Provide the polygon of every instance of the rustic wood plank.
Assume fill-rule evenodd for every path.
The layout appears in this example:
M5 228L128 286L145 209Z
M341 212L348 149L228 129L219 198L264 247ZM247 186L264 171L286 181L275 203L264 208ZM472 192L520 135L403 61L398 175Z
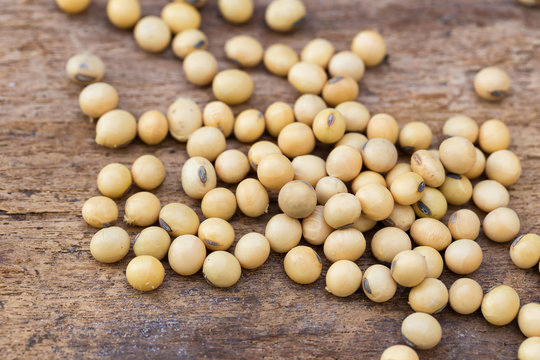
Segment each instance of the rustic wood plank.
M412 311L407 304L408 290L401 288L392 300L383 304L370 303L361 292L342 300L324 292L324 276L311 286L300 286L289 281L282 269L283 255L272 254L267 264L257 271L244 271L240 282L232 289L218 290L207 285L200 274L186 278L174 274L166 263L166 279L159 290L145 295L132 290L125 280L125 268L133 253L118 264L102 265L94 261L88 251L89 240L95 231L82 221L79 210L86 199L97 194L95 178L101 167L114 160L128 165L141 154L151 153L161 158L167 167L167 180L155 193L164 202L181 201L196 207L199 203L186 197L179 183L180 168L186 159L185 146L168 138L161 146L149 147L137 141L124 149L114 151L99 147L93 142L94 129L77 108L78 86L70 83L62 70L69 56L87 49L96 53L108 64L107 80L119 90L121 107L138 116L153 107L163 111L179 95L190 97L202 106L213 98L209 89L186 84L180 64L169 49L162 55L145 54L136 47L130 32L114 29L105 19L105 0L95 0L86 13L72 17L58 11L53 1L16 0L0 3L0 276L0 349L6 358L103 358L182 357L259 358L264 357L377 358L385 347L401 342L399 331L402 319ZM379 29L387 39L390 56L387 64L368 71L361 83L360 99L373 112L393 113L401 124L417 120L426 121L436 132L435 144L439 144L442 121L457 113L465 113L480 122L495 117L505 120L512 133L512 149L520 156L524 170L521 180L511 188L511 206L520 213L523 232L540 232L540 194L537 190L540 152L540 11L523 7L510 0L470 1L337 1L306 0L309 16L302 28L291 36L272 33L263 25L265 1L256 1L255 15L249 24L237 27L224 23L218 14L213 0L202 10L204 30L210 38L210 50L218 57L220 70L232 66L224 58L223 44L230 35L249 33L260 39L265 46L281 41L298 50L313 36L329 38L339 50L347 49L354 34L365 27ZM487 324L478 312L466 318L447 309L437 316L443 327L443 341L433 350L420 352L423 359L514 358L523 338L515 322L500 328ZM520 271L510 263L507 244L494 244L481 235L478 241L484 251L484 265L472 275L486 290L501 282L515 287L524 302L539 301L540 283L538 269ZM478 100L471 86L474 75L481 67L494 64L506 68L512 79L512 94L499 105ZM250 102L234 108L235 113L251 106L263 110L274 100L293 102L297 95L284 79L272 77L260 66L250 71L257 86ZM270 213L257 220L237 215L231 220L238 237L250 231L264 231L264 223L279 210L273 203ZM158 14L165 1L142 0L144 14ZM358 262L363 271L375 261L369 251ZM441 279L448 286L459 277L445 270ZM246 150L247 146L231 141L228 146ZM139 229L128 228L131 236Z

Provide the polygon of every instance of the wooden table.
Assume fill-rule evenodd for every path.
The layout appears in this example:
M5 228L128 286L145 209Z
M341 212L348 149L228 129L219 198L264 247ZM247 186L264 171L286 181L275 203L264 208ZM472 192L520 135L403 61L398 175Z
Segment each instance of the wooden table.
M96 230L84 223L79 212L85 199L98 194L95 182L98 171L109 162L132 163L139 155L151 153L159 157L167 167L167 179L155 193L163 204L178 201L194 206L202 219L198 201L190 200L181 189L180 170L186 158L185 146L169 138L162 144L151 148L138 140L122 150L110 150L94 144L94 127L81 113L76 99L81 88L68 80L63 69L69 56L89 50L101 56L108 68L106 80L119 90L121 107L138 116L151 108L163 111L180 95L194 99L201 107L213 98L210 89L191 86L184 78L180 63L170 51L154 56L138 49L130 32L117 30L105 18L105 0L95 0L86 13L72 17L57 10L53 1L12 0L0 3L0 351L3 358L280 358L378 358L385 347L401 343L400 324L411 311L407 303L408 289L400 288L392 300L381 305L369 302L361 291L343 300L324 291L324 275L329 264L324 262L323 276L313 285L299 286L288 279L282 268L283 255L273 253L261 270L245 271L236 287L222 290L208 286L200 273L188 278L174 274L165 261L166 279L158 290L147 294L134 291L125 280L125 266L134 255L132 251L122 262L110 265L98 264L89 253L89 240ZM452 115L464 113L480 122L497 117L510 125L513 149L521 159L524 171L519 183L510 187L512 207L520 214L523 232L540 232L540 203L538 185L540 149L540 10L520 6L512 0L360 1L306 0L309 16L299 31L287 36L268 31L263 22L266 1L256 1L255 15L248 25L233 26L221 20L213 0L202 10L203 28L210 38L210 50L218 57L220 70L233 66L224 59L223 43L232 35L249 33L267 46L278 41L289 44L299 51L312 37L326 37L340 50L348 49L353 36L361 29L376 28L386 37L390 56L387 64L367 71L360 84L360 99L373 113L389 112L402 123L418 120L427 122L435 132L434 146L440 142L442 122ZM489 325L479 312L464 317L447 308L437 316L443 326L443 341L433 350L419 352L423 359L484 359L515 358L519 344L524 340L515 321L503 328ZM483 235L477 240L484 251L483 267L470 276L480 282L485 292L496 284L509 284L517 290L523 303L540 300L540 277L537 269L519 270L510 261L507 244L490 243ZM257 87L249 103L233 108L235 112L251 107L263 110L273 101L281 100L292 104L298 95L285 79L271 76L260 66L250 71ZM489 64L505 68L512 79L512 94L499 104L479 100L471 86L476 71ZM250 231L263 232L266 221L279 210L274 202L268 215L253 220L238 214L231 220L238 237ZM166 1L143 0L143 14L158 14ZM369 250L358 262L363 271L375 261ZM459 277L446 270L441 278L448 287ZM231 141L228 146L247 150L247 146ZM131 237L140 229L128 228ZM125 198L117 202L122 211ZM373 232L367 232L368 245Z

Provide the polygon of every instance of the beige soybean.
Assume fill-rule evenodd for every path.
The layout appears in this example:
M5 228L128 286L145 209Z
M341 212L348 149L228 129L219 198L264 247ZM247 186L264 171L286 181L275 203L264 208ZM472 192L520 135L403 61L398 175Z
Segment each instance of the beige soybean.
M316 64L308 62L300 61L291 67L287 75L289 83L301 94L320 94L328 78L326 73L322 67Z
M358 266L354 262L347 260L339 260L331 265L328 270L326 276L326 291L338 297L346 297L352 295L360 288L362 279L362 272Z
M510 141L510 133L508 128L505 123L497 119L488 120L481 124L479 131L478 142L482 150L488 154L501 150L509 149Z
M283 212L288 215L295 218L304 218L310 215L315 209L317 202L317 196L315 191L311 185L303 181L297 180L293 180L284 185L279 192L278 199L278 205Z
M185 58L188 55L192 52L196 50L205 50L208 45L208 40L205 34L201 31L197 29L187 29L177 34L176 34L172 42L172 50L175 55L181 59Z
M380 360L419 360L417 353L411 348L407 346L403 345L394 345L385 349L381 356Z
M235 24L241 24L247 22L251 19L254 9L253 0L218 0L218 7L221 14L228 22Z
M517 316L520 305L520 299L517 293L512 287L505 285L500 285L493 288L484 295L481 307L482 314L487 321L493 325L502 326L510 323Z
M265 119L263 113L258 110L254 109L247 109L238 114L235 121L234 126L234 134L237 139L242 142L253 142L260 138L264 132L265 128Z
M408 172L400 175L393 181L390 190L396 203L403 205L411 205L417 202L422 198L422 194L425 188L425 184L422 177L416 173L412 172Z
M410 122L403 127L399 133L399 138L398 138L400 147L407 153L412 153L418 150L427 149L430 147L432 140L432 132L428 125L422 122Z
M302 50L301 55L301 61L309 62L314 63L326 69L330 60L333 55L335 50L333 44L329 41L325 39L321 38L317 38L310 41L306 44Z
M166 137L169 131L169 126L167 118L159 111L155 110L151 110L144 113L139 119L137 123L137 134L141 140L145 143L149 145L156 145L162 142Z
M331 176L338 178L343 181L346 182L351 180L358 176L362 167L362 158L360 152L349 146L336 146L329 154L326 160L326 172Z
M324 243L324 247L323 247L325 256L329 261L334 262L341 260L345 260L356 261L365 253L366 243L364 236L359 230L352 228L345 228L347 229L335 230L329 235Z
M353 80L358 81L364 76L365 66L361 58L354 53L350 51L342 51L333 55L329 62L328 67L328 72L332 77L345 76L351 77Z
M151 291L157 288L162 284L165 274L164 268L160 261L154 257L149 255L142 255L136 257L130 261L126 269L126 277L128 282L134 289L142 291Z
M66 64L66 72L68 76L73 82L84 85L93 83L102 80L105 75L106 69L104 63L98 56L87 53L81 53L83 54L78 54L71 57Z
M289 278L295 282L301 284L309 284L314 282L319 278L322 271L322 262L318 254L312 248L305 246L297 246L289 251L286 255L284 261L284 269Z
M499 207L503 207L509 205L510 198L508 190L498 182L494 180L483 180L476 184L473 189L473 201L478 208L485 212L489 212Z
M392 169L397 162L398 156L396 148L391 142L383 138L374 138L367 141L362 148L361 153L364 165L369 169L381 173L387 172ZM444 169L442 169L443 173Z
M227 250L232 244L234 242L235 234L233 227L226 221L220 218L209 218L200 223L198 230L198 236L203 242L208 249L213 251L220 250Z
M387 172L386 176L384 178L389 188L392 184L394 180L402 174L407 173L412 171L411 167L409 163L405 163L401 162L395 165L391 170Z
M353 39L351 49L355 54L361 58L367 67L374 67L381 63L386 58L386 44L383 37L378 32L371 30L365 30L358 33Z
M280 32L287 32L297 28L303 21L306 14L306 8L301 0L273 0L267 7L265 13L265 19L266 23L272 30Z
M269 204L269 197L267 192L263 185L258 180L250 178L247 178L239 183L236 190L236 195L238 207L246 216L253 217L257 217L267 213Z
M234 255L238 260L241 266L246 269L254 269L263 265L269 256L270 252L270 248L269 241L262 234L251 232L241 237L235 246Z
M359 87L357 82L352 78L348 76L337 76L328 80L322 90L322 95L324 99L329 106L335 106L345 102L352 101L356 99L358 95L359 91Z
M83 12L90 4L91 0L56 0L56 3L61 10L67 13L72 14L77 14Z
M148 52L157 53L164 51L168 46L171 40L171 31L167 23L159 17L155 16L146 16L138 21L134 29L134 36L136 41L140 48Z
M362 214L361 214L359 218L350 226L362 232L365 232L370 230L376 226L377 222L377 221L369 219Z
M412 250L404 250L397 254L392 261L391 266L391 271L393 279L400 285L407 287L413 287L421 283L427 277L427 264L424 257L419 253Z
M519 360L533 360L537 359L538 355L540 352L540 337L536 336L537 337L532 337L527 339L523 341L519 347L518 352L518 356ZM521 4L522 3L527 0L521 0Z
M385 226L391 226L396 227L404 231L408 231L416 219L416 215L412 206L395 204L391 214L387 218L382 221Z
M133 164L131 170L131 175L135 184L140 188L144 190L152 190L160 186L164 180L166 175L165 168L162 162L156 157L152 155L143 155L136 159Z
M190 197L194 199L202 199L207 192L216 187L216 183L217 181L215 169L210 161L202 157L197 156L189 159L183 164L181 175L181 181L184 192Z
M102 196L95 196L90 198L84 203L81 211L83 218L89 225L100 228L110 226L114 224L118 217L118 209L116 203L108 197Z
M459 274L469 274L477 270L481 265L483 257L483 253L481 247L475 241L468 239L461 239L453 242L445 249L445 262L448 268L453 272Z
M410 290L408 300L409 304L414 311L432 314L442 311L448 303L449 293L448 295L448 290L442 281L434 278L426 278L424 281Z
M383 113L379 113L371 117L367 125L366 132L368 139L379 138L383 138L387 140L393 144L395 144L398 139L399 133L399 129L398 124L394 117L388 114Z
M233 130L234 122L234 117L233 113L231 109L228 105L223 102L219 101L212 101L205 106L202 114L203 120L203 124L206 126L212 126L217 128L221 130L226 137L230 136Z
M455 240L464 239L470 239L474 240L478 237L480 229L480 221L477 215L472 211L468 209L461 209L451 214L451 215L448 221L448 227L450 231L452 236Z
M402 251L412 249L411 241L406 232L396 227L385 227L376 232L371 239L371 249L374 257L381 262L391 263L395 256Z
M439 251L446 249L451 242L452 238L450 231L443 223L438 220L430 218L420 218L413 223L410 230L411 237L417 245L429 246Z
M324 206L318 204L312 214L302 220L302 235L305 240L309 243L313 245L322 245L326 240L330 233L334 231L332 227L327 224L324 218Z
M306 181L314 187L316 186L319 180L327 175L325 161L321 158L317 156L309 154L310 155L301 155L296 157L292 160L292 164L294 171L294 179Z
M368 110L365 106L358 102L354 101L347 101L343 102L336 106L336 110L342 114L345 119L346 123L346 131L357 131L362 132L366 129L368 122L370 118L370 114ZM353 133L349 133L352 135Z
M109 0L107 3L107 7L106 9L108 18L111 23L118 28L123 29L129 29L133 27L141 17L141 9L138 0Z
M205 194L201 203L201 208L203 215L207 218L213 218L211 217L219 218L226 220L230 219L235 214L237 205L236 204L236 198L233 192L225 188L214 188Z
M392 276L389 268L380 264L376 264L367 268L363 276L362 283L362 287L365 294L372 301L380 303L390 300L394 295L397 289L397 285Z
M285 156L281 154L271 154L264 157L260 162L257 168L257 176L260 182L267 188L271 190L280 190L283 186L294 178L294 170L291 161Z
M289 104L282 102L278 101L273 103L266 109L265 113L266 129L268 133L272 136L277 137L283 128L289 124L294 123L294 113L292 108Z
M130 239L128 233L123 229L116 226L105 228L100 230L94 234L90 242L90 251L93 257L98 261L104 263L113 263L121 260L128 254L130 247Z
M366 217L377 221L386 219L392 212L394 205L394 200L389 190L385 187L379 184L368 184L360 188L355 195L360 201L362 210Z
M463 174L469 171L474 166L476 159L476 151L473 144L467 139L456 135L445 140L440 144L439 151L439 157L441 162L448 171L458 174Z
M130 143L135 137L137 133L137 126L136 119L128 111L115 109L117 110L112 110L102 115L99 120L96 126L96 133L95 140L97 144L112 148L122 147Z
M445 197L442 192L437 189L429 187L426 187L422 193L422 195L419 201L413 205L413 209L418 217L430 217L439 220L446 214L448 205Z
M218 71L218 64L214 55L206 50L194 50L187 55L184 60L183 65L184 72L187 80L193 84L200 86L206 86L212 82Z
M297 245L300 241L302 236L302 227L300 221L285 214L276 214L268 222L265 229L265 236L269 243L272 250L279 253L283 253L287 252Z
M283 154L289 157L294 157L308 154L312 152L316 143L315 136L311 128L306 124L298 122L293 122L293 123L286 125L280 132L278 136L277 143Z
M226 147L226 139L224 134L218 128L210 126L203 126L192 133L189 138L186 145L186 150L189 156L192 157L199 156L205 158L210 161L214 161L219 155L225 151Z
M425 259L427 267L427 273L426 278L439 278L442 273L444 265L443 259L439 252L433 248L428 246L419 246L412 249L421 254Z
M473 166L469 171L464 174L468 179L473 179L477 178L483 174L485 167L486 159L484 153L479 149L475 147L476 153L476 158L475 162Z
M479 71L474 78L474 87L477 94L483 99L491 101L498 101L504 98L508 94L511 85L509 76L501 69L497 67L486 67Z
M97 186L99 191L105 196L112 198L119 198L125 194L132 184L132 178L130 170L124 165L117 163L111 163L102 168L99 173L97 179Z
M226 104L233 105L241 104L249 99L253 93L254 85L252 80L249 74L243 71L235 69L228 69L220 72L214 77L212 84L212 89L215 97Z
M91 118L98 118L107 112L116 108L119 100L118 94L115 88L107 83L98 82L86 86L81 92L79 96L79 105L83 113Z
M174 34L190 29L196 29L200 26L201 20L201 16L197 9L188 3L180 2L172 2L164 6L161 12L161 17L163 20Z
M472 198L473 190L472 185L470 181L466 176L453 173L447 173L445 182L443 184L439 189L446 199L449 204L454 205L462 205L468 202Z
M248 151L248 159L252 169L257 170L258 165L262 159L266 156L270 154L282 154L281 150L275 143L268 141L259 141L253 144Z
M538 264L540 260L540 238L537 234L529 233L530 234L525 234L518 237L514 240L510 248L510 256L513 263L518 267L523 269L527 269L532 267Z
M215 171L220 180L226 183L232 184L240 182L246 177L249 172L250 168L248 159L244 153L236 149L230 149L219 154L215 161Z
M361 211L361 205L359 200L353 194L347 193L340 193L332 196L326 203L324 209L324 218L327 224L337 229L349 226L359 218Z
M230 287L237 283L241 275L241 265L234 255L225 251L214 251L207 256L203 264L203 275L208 282L217 287Z
M483 298L483 292L481 287L475 280L467 278L460 278L453 283L449 290L449 303L453 310L460 314L466 315L471 314L480 308Z
M351 184L352 193L356 193L359 189L365 185L373 183L379 184L386 187L386 182L383 176L376 172L367 170L359 173L354 179Z
M170 236L163 228L156 226L151 226L138 233L135 238L133 248L136 256L149 255L154 257L159 260L163 259L167 255L171 242Z
M287 76L289 71L291 67L299 61L298 55L294 49L287 45L283 44L274 44L270 46L264 51L263 62L267 70L273 74L279 76L283 77Z
M492 180L496 180L503 185L508 186L512 185L518 181L522 173L521 163L518 157L512 152L508 150L500 150L489 155L486 161L485 172L487 177Z
M174 103L169 106L167 114L169 130L174 139L178 141L185 142L187 141L191 133L202 126L202 114L197 104L192 100L185 98L178 98Z
M508 207L500 207L488 213L484 219L482 226L484 233L490 240L501 243L513 240L518 235L520 228L520 221L516 212Z
M529 303L521 307L518 316L518 324L521 331L526 337L536 337L540 336L540 303Z
M124 220L128 225L141 226L148 226L153 224L158 221L161 208L160 200L152 193L144 191L145 192L139 192L131 196L126 200L124 212L125 211Z
M303 94L296 100L293 108L295 117L298 122L302 122L309 126L312 126L313 121L316 115L321 111L327 108L327 106L323 99L320 96L312 94Z
M315 188L317 200L320 205L325 205L330 198L336 194L341 193L347 193L348 191L346 185L341 180L334 177L329 176L325 176L318 181Z
M185 204L177 203L169 203L162 208L159 214L159 224L164 229L173 237L178 237L184 235L192 235L196 234L200 223L197 215L194 210Z
M189 234L181 235L174 239L169 248L168 255L168 260L169 264L173 270L180 275L187 276L195 274L202 268L207 252L205 245L197 236Z
M263 48L258 40L251 36L245 35L238 35L227 40L225 44L225 54L228 59L241 66L246 67L253 67L259 64L263 57Z
M450 137L457 136L462 137L468 139L472 143L476 142L478 138L479 132L479 128L477 124L474 120L467 116L463 115L458 115L450 118L444 123L443 127L442 132L445 137Z
M436 346L440 341L442 337L442 328L438 321L432 316L426 313L416 312L406 317L402 323L401 330L403 340L411 347L423 350L430 349Z
M426 185L432 187L439 187L445 182L445 170L438 156L428 150L417 150L411 157L411 167L412 171L418 174L423 178Z

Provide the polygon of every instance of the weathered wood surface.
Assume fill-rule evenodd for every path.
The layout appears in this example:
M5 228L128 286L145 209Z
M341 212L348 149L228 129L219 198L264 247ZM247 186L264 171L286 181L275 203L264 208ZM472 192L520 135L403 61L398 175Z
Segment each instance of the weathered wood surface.
M79 213L85 199L98 194L94 180L100 168L112 161L129 164L140 155L150 153L161 157L167 168L167 179L156 193L163 203L181 201L197 207L198 203L185 197L179 182L181 166L186 159L185 146L169 139L154 148L137 141L124 149L113 151L95 145L93 127L77 108L79 87L69 82L64 73L65 62L72 54L89 50L101 56L109 69L106 78L120 93L120 106L138 116L152 107L163 111L179 95L191 97L201 106L212 99L211 90L187 84L180 65L170 50L158 56L139 51L130 33L112 28L105 16L105 0L96 0L85 14L72 17L58 11L52 0L16 0L0 2L0 346L1 358L141 358L145 357L230 358L378 358L385 347L402 342L399 331L402 319L412 311L407 304L408 290L401 288L391 302L372 304L361 292L342 300L324 292L324 276L311 286L292 284L282 269L283 255L272 254L267 264L257 271L244 271L240 282L233 289L221 290L209 286L199 274L186 278L175 275L166 264L167 277L159 290L145 294L132 290L125 280L125 267L134 253L116 265L102 265L93 260L88 250L94 229L85 224ZM523 232L540 232L540 207L538 185L540 149L540 10L525 8L511 0L491 1L345 1L306 0L309 16L302 28L291 36L272 33L263 24L265 1L256 1L256 13L248 25L236 27L225 23L218 15L214 0L202 10L204 31L210 36L210 50L218 57L221 70L233 65L224 60L223 42L231 35L249 33L260 39L265 46L280 41L299 49L314 36L327 37L339 50L347 49L354 34L364 28L380 29L388 42L389 63L367 72L361 83L360 99L373 112L391 112L402 124L416 119L428 122L435 131L438 144L442 122L453 114L464 113L481 122L494 117L504 120L512 130L512 148L521 158L524 170L521 180L511 188L511 205L521 216ZM522 336L515 321L505 328L488 325L479 312L465 318L447 308L437 316L443 327L443 340L435 349L419 353L423 359L515 358ZM484 265L472 275L486 290L501 282L515 287L524 303L540 300L540 277L537 269L520 271L510 263L507 244L495 244L481 236L478 241L484 251ZM512 94L499 105L479 100L472 89L472 77L481 67L495 64L507 70L512 79ZM284 79L270 76L261 65L251 71L257 87L250 102L234 109L235 113L249 106L264 110L274 100L293 102L297 95ZM274 203L269 214L255 220L237 214L232 221L238 237L249 231L264 231L264 224L278 209ZM143 0L144 14L158 14L165 1ZM369 250L358 262L363 270L375 262ZM446 270L441 278L448 287L458 277ZM248 147L231 142L229 147ZM131 236L139 229L129 228Z

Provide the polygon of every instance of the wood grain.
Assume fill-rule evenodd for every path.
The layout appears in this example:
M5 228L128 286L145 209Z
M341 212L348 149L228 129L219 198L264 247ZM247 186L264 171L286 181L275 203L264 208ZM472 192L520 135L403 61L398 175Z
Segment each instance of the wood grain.
M185 146L170 139L153 148L136 141L123 150L108 150L93 142L94 128L78 109L77 96L81 88L69 82L64 73L65 61L73 54L89 50L101 56L108 68L106 80L119 90L121 107L138 116L150 108L164 111L177 96L188 96L202 106L213 98L210 89L194 87L185 81L180 63L169 50L157 56L139 51L129 31L116 30L105 17L105 0L95 0L86 13L72 17L58 11L52 0L16 0L0 2L0 349L3 358L266 358L378 358L386 347L403 342L400 337L401 320L412 311L407 303L408 291L402 287L389 303L373 304L360 292L343 300L324 292L324 276L308 287L291 283L282 269L283 255L273 254L261 270L244 271L240 281L234 288L222 290L209 286L200 275L179 277L165 264L167 277L159 290L146 294L136 292L125 282L125 268L133 253L117 264L105 265L95 262L89 252L89 241L95 230L85 224L79 213L85 199L98 194L95 181L99 169L113 161L129 165L140 155L149 153L160 157L167 167L167 180L155 193L165 203L179 201L198 208L199 203L186 197L180 186L180 169L186 159ZM389 112L402 124L418 120L427 122L436 133L435 146L440 142L442 122L453 114L464 113L480 122L499 117L511 127L512 149L521 158L524 171L519 183L511 187L511 206L520 214L523 232L540 232L540 198L537 178L540 174L540 10L522 7L512 0L358 1L306 0L309 15L303 27L292 35L273 34L263 24L266 0L256 1L255 15L249 24L236 27L222 21L213 0L202 10L203 28L210 40L209 50L218 57L220 70L234 66L224 59L223 43L234 34L252 34L266 46L282 41L299 51L309 39L318 36L330 39L338 50L347 50L355 33L366 28L378 29L386 38L390 55L387 64L368 71L361 82L359 99L374 113ZM443 341L433 350L420 352L422 359L513 359L523 338L515 321L506 327L489 326L478 312L465 318L447 308L437 316L443 327ZM484 265L472 275L486 291L493 285L504 283L515 287L523 303L540 300L539 269L519 270L510 263L507 244L494 244L481 235L478 241L484 251ZM486 65L497 65L507 70L512 80L512 94L500 104L481 101L472 90L473 74ZM275 100L293 103L297 95L284 79L271 76L260 66L250 71L257 88L249 103L234 108L235 113L250 106L262 110ZM279 210L274 202L268 214L257 220L236 214L232 220L238 237L250 231L264 231L265 222ZM166 1L142 0L144 14L158 14ZM357 262L363 270L376 262L369 251ZM459 277L445 270L441 280L448 286ZM228 146L247 150L247 146L230 141ZM140 229L128 228L133 237ZM323 276L329 264L324 262Z

